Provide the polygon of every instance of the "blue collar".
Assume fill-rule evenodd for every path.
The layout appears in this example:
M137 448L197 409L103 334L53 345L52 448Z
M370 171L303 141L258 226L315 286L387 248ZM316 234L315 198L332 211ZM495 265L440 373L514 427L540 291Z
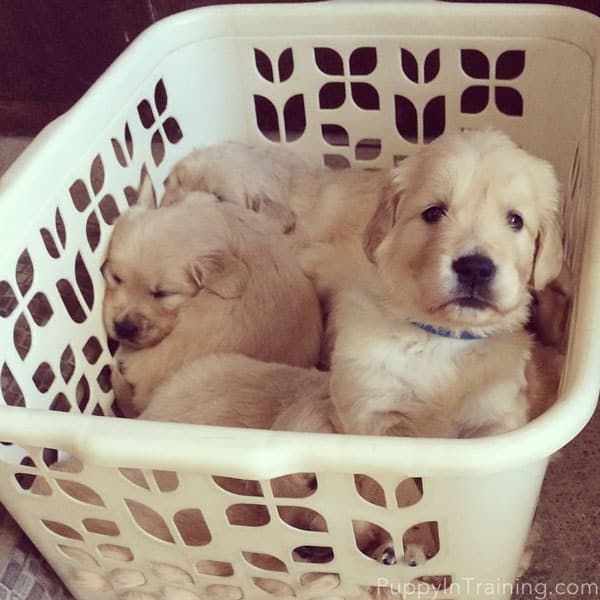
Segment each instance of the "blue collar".
M432 334L448 338L464 340L476 340L483 339L488 336L475 334L468 331L455 331L442 327L437 327L416 321L411 321L412 324Z

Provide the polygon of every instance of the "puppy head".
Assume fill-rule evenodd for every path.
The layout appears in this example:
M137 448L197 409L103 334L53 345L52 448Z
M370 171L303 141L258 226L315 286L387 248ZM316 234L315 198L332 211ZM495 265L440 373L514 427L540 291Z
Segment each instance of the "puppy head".
M139 205L132 208L117 220L110 242L107 257L102 269L106 284L103 312L104 322L109 336L133 349L149 347L158 343L172 331L181 310L201 292L228 301L240 298L244 292L247 275L246 265L236 257L231 249L232 234L227 221L220 210L216 198L209 194L195 192L193 197L167 208L152 209Z
M390 184L364 233L363 244L366 255L377 267L387 303L408 313L409 318L452 329L465 328L482 332L512 329L526 322L530 300L529 287L541 289L560 272L562 261L562 248L558 218L558 183L550 164L526 153L498 131L482 130L459 133L435 141L419 153L405 160L393 171Z

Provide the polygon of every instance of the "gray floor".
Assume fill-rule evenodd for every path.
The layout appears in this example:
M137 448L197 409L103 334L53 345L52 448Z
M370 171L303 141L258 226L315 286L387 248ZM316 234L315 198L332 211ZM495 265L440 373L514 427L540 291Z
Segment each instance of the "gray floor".
M513 596L514 600L542 600L564 598L583 600L600 599L600 510L600 414L597 414L583 432L550 465L539 504L538 515L541 537L536 546L530 567L518 584ZM27 145L28 140L21 138L0 138L0 175Z

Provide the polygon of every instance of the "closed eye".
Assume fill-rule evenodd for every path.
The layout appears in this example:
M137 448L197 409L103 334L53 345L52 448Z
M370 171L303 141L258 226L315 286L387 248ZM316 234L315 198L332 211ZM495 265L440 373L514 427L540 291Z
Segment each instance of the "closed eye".
M120 285L124 281L111 270L107 262L105 262L101 268L101 272L103 276L109 285L116 286Z
M151 294L155 299L162 299L166 298L175 294L175 292L170 292L165 290L159 289L152 291Z

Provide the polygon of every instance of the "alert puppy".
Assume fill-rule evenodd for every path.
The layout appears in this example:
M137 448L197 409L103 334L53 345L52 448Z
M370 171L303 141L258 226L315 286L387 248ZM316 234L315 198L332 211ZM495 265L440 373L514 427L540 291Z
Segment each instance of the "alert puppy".
M263 217L232 203L222 203L210 194L196 193L176 205L157 209L149 208L151 191L147 185L141 188L139 203L119 218L113 231L103 272L106 282L104 302L104 321L107 332L121 344L117 357L118 369L114 370L113 385L121 408L127 416L139 414L155 388L188 361L213 352L237 352L265 360L310 367L318 358L322 329L319 304L313 286L301 270L292 245Z
M550 165L519 148L499 131L467 131L438 140L399 165L393 172L390 190L382 198L363 235L363 249L373 267L336 298L333 314L335 345L332 361L331 395L343 431L350 433L444 437L465 437L495 434L515 429L527 422L528 405L525 372L532 342L524 327L529 315L530 289L541 289L558 275L562 265L561 235L558 220L558 183Z

